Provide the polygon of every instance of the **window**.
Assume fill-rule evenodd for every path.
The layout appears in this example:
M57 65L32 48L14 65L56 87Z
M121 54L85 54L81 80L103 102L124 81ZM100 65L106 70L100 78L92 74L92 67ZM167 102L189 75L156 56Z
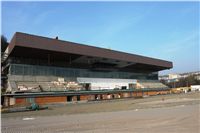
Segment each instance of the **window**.
M83 69L67 68L61 67L45 66L33 65L15 64L11 64L10 70L10 74L17 75L31 75L38 76L36 75L51 76L70 77L85 77L104 78L112 78L131 79L157 79L157 73L140 73L122 72L115 72L117 71L112 72L94 71L92 71L88 69Z

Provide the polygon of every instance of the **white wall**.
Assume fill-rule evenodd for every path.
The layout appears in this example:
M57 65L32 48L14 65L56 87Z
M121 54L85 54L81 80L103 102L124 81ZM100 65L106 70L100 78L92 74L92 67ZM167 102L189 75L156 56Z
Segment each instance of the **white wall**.
M131 84L136 84L136 80L134 79L120 79L104 78L90 78L78 77L77 80L79 83L90 83L91 85L91 90L96 90L109 89L120 88L120 90L122 86L126 86L128 89L130 83Z
M200 85L191 85L191 91L196 91L196 90L200 91Z
M97 83L91 83L91 89L94 90L110 89L118 88L121 89L122 86L126 86L128 89L128 84L130 83L114 83L110 82L112 83L106 83L101 82Z

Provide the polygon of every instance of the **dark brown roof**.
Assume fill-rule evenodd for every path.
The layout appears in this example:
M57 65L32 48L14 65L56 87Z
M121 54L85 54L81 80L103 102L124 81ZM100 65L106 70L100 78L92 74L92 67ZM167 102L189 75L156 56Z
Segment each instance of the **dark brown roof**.
M58 52L75 54L89 56L97 57L106 58L124 61L137 63L150 65L163 67L163 68L167 69L172 68L172 62L167 61L138 55L126 53L108 49L85 45L72 42L59 40L50 38L33 35L22 33L16 32L10 43L9 48L9 54L12 53L14 47L24 47L28 48L46 50Z

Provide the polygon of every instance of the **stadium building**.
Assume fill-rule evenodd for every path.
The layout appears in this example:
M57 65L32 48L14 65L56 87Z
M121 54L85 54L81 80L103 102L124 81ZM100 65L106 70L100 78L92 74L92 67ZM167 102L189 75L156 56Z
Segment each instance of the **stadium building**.
M4 74L6 78L1 82L6 89L6 93L3 97L3 103L5 106L24 105L32 103L45 104L59 102L85 101L96 100L122 98L135 97L147 95L165 94L169 93L169 88L158 81L158 71L172 68L172 62L138 55L121 52L113 50L80 44L72 42L59 40L57 36L55 39L17 32L13 37L4 54L2 57L2 74Z

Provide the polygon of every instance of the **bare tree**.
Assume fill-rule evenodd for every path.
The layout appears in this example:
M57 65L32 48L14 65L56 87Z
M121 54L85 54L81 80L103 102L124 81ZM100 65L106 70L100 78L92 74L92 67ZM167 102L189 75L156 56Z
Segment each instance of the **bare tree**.
M1 35L1 53L3 53L6 49L8 45L7 38L3 35Z

